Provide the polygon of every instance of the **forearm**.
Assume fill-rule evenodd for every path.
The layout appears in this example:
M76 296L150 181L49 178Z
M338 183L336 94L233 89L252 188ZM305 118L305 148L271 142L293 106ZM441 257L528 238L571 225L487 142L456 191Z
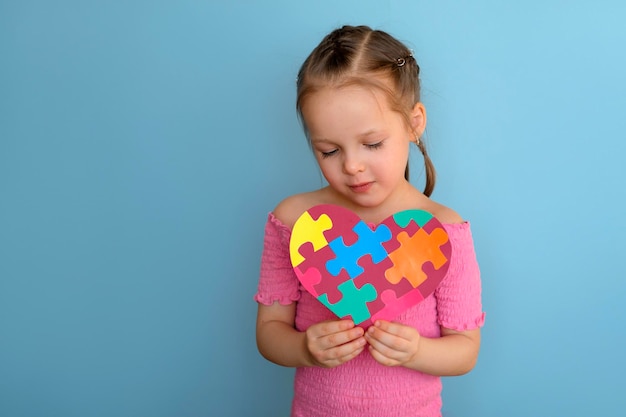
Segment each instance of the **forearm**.
M419 342L419 348L416 355L405 366L428 374L440 376L453 376L465 374L472 370L475 365L478 355L480 344L480 336L479 329L466 332L461 332L447 331L438 338L430 338L422 337Z
M300 332L285 322L277 321L268 321L259 324L257 331L257 343L258 349L262 356L268 360L276 364L287 367L295 367L312 366L306 346L306 333Z
M279 365L289 367L295 367L310 366L311 362L309 352L306 346L306 334L295 329L295 317L296 307L295 303L283 305L276 302L268 306L259 303L258 310L256 328L256 339L258 349L262 356L268 360Z

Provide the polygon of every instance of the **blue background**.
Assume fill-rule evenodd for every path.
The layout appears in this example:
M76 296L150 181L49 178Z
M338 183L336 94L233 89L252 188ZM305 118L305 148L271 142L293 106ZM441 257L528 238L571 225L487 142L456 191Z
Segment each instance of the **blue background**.
M444 380L445 416L621 416L626 406L624 393L626 293L624 258L624 204L626 107L625 4L617 1L430 2L422 1L141 1L1 1L0 6L0 416L288 416L293 370L267 363L257 352L254 339L255 293L265 218L278 201L289 194L318 187L322 183L294 113L294 82L299 65L324 34L342 23L366 24L387 30L412 47L422 68L423 99L430 114L426 140L440 176L433 198L459 211L472 225L483 276L484 309L488 313L479 363L471 374ZM413 154L414 173L420 173L421 158Z

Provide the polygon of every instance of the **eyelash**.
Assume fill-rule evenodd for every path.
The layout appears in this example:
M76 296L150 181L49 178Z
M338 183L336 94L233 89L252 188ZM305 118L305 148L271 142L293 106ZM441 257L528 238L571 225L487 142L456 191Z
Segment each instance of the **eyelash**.
M382 141L371 144L365 144L366 147L371 150L378 149L383 146L383 141ZM334 149L334 150L327 152L321 152L321 157L324 158L328 158L332 156L337 153L338 149Z
M323 159L328 158L334 155L337 151L337 149L327 152L320 152Z

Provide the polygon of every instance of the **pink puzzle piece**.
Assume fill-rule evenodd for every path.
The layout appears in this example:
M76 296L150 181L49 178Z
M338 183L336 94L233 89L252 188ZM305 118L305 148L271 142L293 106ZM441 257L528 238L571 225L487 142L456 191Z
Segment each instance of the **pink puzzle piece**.
M396 293L391 290L387 290L382 293L380 297L386 306L370 318L372 324L377 320L387 320L389 321L394 319L408 308L421 302L424 298L419 291L411 291L401 297L397 297Z
M315 297L321 295L316 292L315 287L322 279L322 274L317 268L313 267L307 269L303 269L299 266L293 269L298 279L306 290L310 293Z

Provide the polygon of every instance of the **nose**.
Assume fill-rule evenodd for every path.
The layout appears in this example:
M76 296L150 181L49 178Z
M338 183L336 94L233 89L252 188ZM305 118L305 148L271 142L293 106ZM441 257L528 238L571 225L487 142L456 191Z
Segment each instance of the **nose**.
M349 153L344 151L343 169L344 173L350 175L354 175L358 173L363 171L365 166L363 157L357 152L353 152Z

